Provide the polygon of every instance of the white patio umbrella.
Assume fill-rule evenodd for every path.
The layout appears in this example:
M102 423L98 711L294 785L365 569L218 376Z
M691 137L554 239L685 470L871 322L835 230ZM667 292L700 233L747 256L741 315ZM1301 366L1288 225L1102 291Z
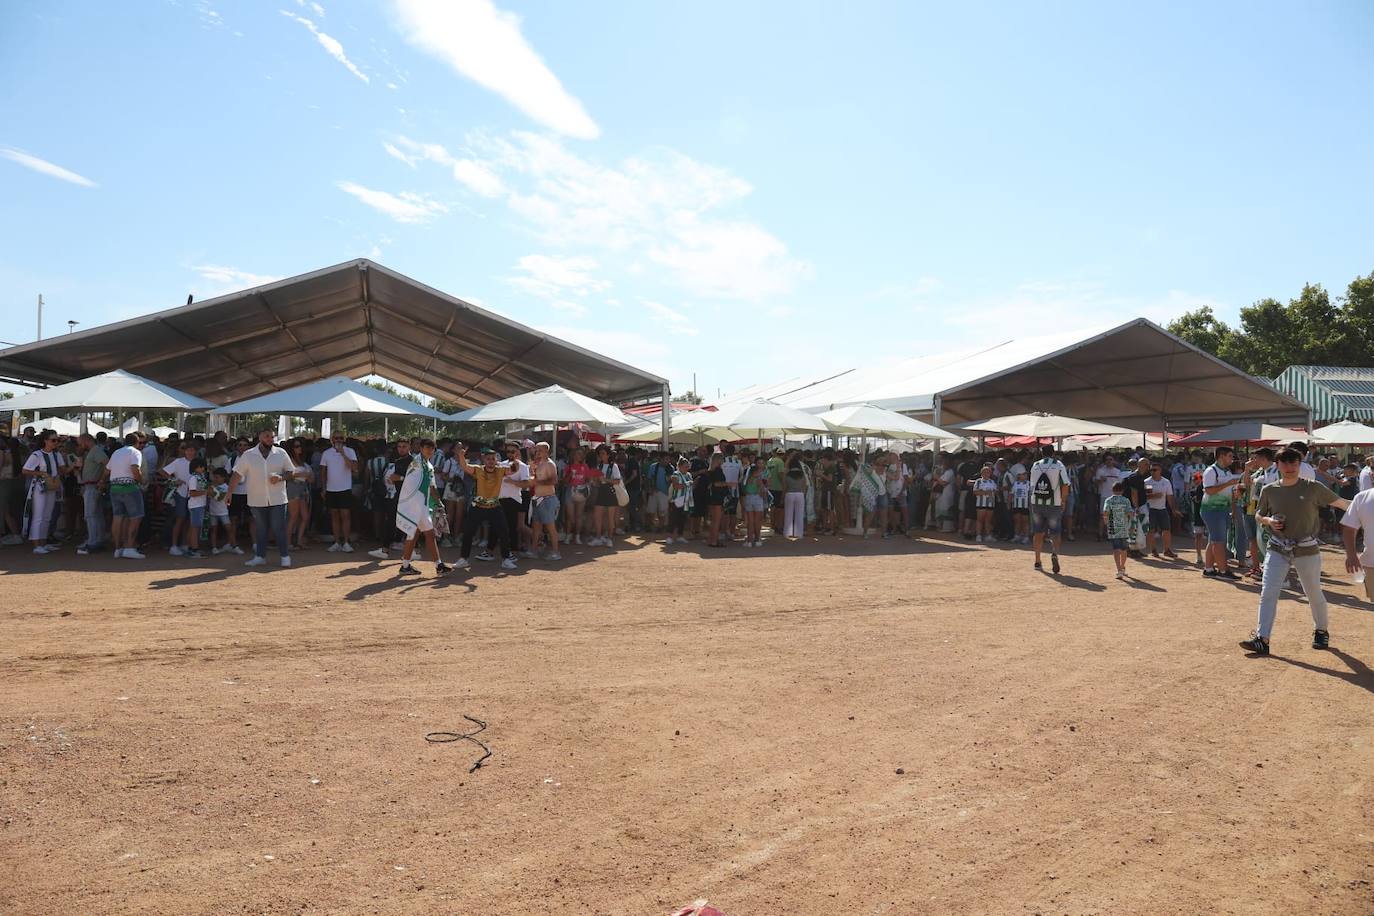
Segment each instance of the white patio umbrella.
M745 437L740 434L729 430L714 428L703 428L694 430L678 426L670 426L669 443L680 445L697 445L705 442L736 441ZM618 441L634 443L657 443L662 441L662 429L659 423L648 423L627 432L614 435Z
M953 434L934 426L896 412L869 404L859 404L839 408L818 414L818 418L828 424L831 432L843 435L870 435L893 439L940 439L959 438L958 434Z
M764 399L758 399L728 404L712 414L699 418L693 418L701 429L720 429L740 433L756 432L761 443L764 432L781 434L796 433L827 433L831 431L824 421L816 415Z
M1374 427L1351 420L1344 420L1318 429L1313 432L1310 438L1311 442L1326 444L1342 444L1349 445L1374 443Z
M334 377L215 408L214 412L220 414L242 414L257 413L293 416L353 414L417 416L437 420L447 420L446 415L431 408L345 377Z
M1094 450L1119 449L1131 449L1143 447L1148 451L1158 451L1164 449L1163 437L1152 434L1133 434L1078 436L1066 437L1062 444L1064 449L1070 451L1083 449Z
M1285 442L1308 438L1306 432L1255 421L1243 421L1200 432L1174 440L1175 445L1214 445L1235 442Z
M208 411L216 408L213 403L123 370L113 371L22 395L4 402L5 409L19 411L54 409L79 410L83 412L113 410L142 409L185 411Z
M622 425L628 429L636 428L643 422L623 412L619 408L556 385L547 387L449 415L446 419L456 422L594 423L611 426Z
M1022 436L1038 438L1056 438L1078 435L1117 434L1131 434L1138 437L1143 433L1110 424L1040 412L1006 416L957 424L951 428L1007 436Z
M547 423L553 426L552 440L555 451L559 424L582 423L602 425L608 433L615 429L630 430L639 428L642 421L614 406L556 385L550 386L452 414L447 419L453 422L504 422Z

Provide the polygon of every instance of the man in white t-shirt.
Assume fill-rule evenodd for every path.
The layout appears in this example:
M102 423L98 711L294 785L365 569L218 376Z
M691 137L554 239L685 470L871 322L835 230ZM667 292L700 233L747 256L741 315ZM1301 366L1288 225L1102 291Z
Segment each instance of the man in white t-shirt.
M1362 491L1374 489L1374 455L1366 458L1360 471L1358 479L1360 492Z
M518 545L524 542L528 533L528 526L524 524L523 506L524 494L531 479L529 467L521 458L521 445L512 439L504 443L503 448L506 458L499 466L515 469L502 479L500 486L500 506L506 523L508 535L505 558L512 558ZM527 560L537 555L531 549L525 549L520 552Z
M1374 565L1374 489L1366 489L1358 492L1352 499L1341 520L1343 540L1346 552L1346 570L1353 575L1364 577L1364 590L1370 601L1374 603L1374 580L1367 575L1367 567ZM1363 552L1357 554L1357 536L1363 531Z
M1117 465L1115 455L1107 454L1093 475L1093 482L1097 488L1099 499L1099 505L1103 503L1113 495L1113 487L1117 481L1123 479L1124 475ZM1100 537L1105 536L1105 526L1099 533ZM1103 527L1106 523L1099 522Z
M146 558L137 548L137 536L145 510L142 482L144 474L143 455L137 444L137 434L131 433L124 438L125 445L114 451L105 467L103 480L107 484L112 513L112 540L115 558L136 559Z
M1070 485L1067 470L1056 456L1054 445L1041 446L1042 457L1032 465L1029 472L1031 528L1035 570L1042 569L1041 553L1046 534L1051 537L1051 563L1053 573L1058 574L1061 569L1058 553L1062 539L1062 516Z
M1162 476L1162 464L1157 461L1151 461L1149 469L1150 473L1144 482L1147 510L1150 529L1149 538L1152 556L1160 557L1160 542L1162 541L1163 555L1171 559L1177 559L1177 555L1171 550L1172 518L1181 515L1177 507L1171 480Z
M334 541L328 549L331 552L352 552L351 537L351 517L353 506L353 476L357 468L357 453L345 444L344 434L340 431L334 431L331 436L331 447L325 450L320 458L326 507L330 512Z

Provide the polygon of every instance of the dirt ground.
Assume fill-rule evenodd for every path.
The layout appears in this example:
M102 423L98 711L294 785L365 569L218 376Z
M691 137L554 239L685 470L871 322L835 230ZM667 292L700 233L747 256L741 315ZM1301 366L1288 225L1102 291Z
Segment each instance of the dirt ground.
M559 566L528 560L512 575L480 563L471 575L397 580L394 564L312 550L292 569L243 570L240 558L129 561L0 551L0 913L10 914L175 913L658 914L702 896L729 914L1374 914L1374 613L1347 582L1336 551L1326 553L1333 651L1311 650L1308 609L1291 594L1282 605L1271 659L1248 658L1236 645L1253 624L1257 589L1202 579L1195 566L1132 563L1138 582L1115 582L1109 556L1095 543L1068 544L1064 576L1033 572L1027 550L936 539L897 542L832 540L748 549L572 548ZM472 774L473 743L426 744L425 733L469 729L464 713L486 721L492 757Z

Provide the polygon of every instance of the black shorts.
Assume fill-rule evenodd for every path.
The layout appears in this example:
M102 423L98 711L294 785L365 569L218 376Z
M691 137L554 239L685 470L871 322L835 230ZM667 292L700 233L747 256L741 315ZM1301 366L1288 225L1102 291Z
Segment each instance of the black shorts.
M353 509L353 494L351 490L339 491L325 491L325 505L330 510L335 510L344 511Z
M246 494L232 494L230 500L229 513L232 518L243 518L249 516L249 511Z
M782 508L784 501L784 491L771 489L769 491L772 498L772 502L771 505L778 508Z

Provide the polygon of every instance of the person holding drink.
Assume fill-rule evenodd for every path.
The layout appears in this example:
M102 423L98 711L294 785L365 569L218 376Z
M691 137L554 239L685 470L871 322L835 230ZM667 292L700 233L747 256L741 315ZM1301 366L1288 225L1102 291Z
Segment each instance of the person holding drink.
M1240 642L1241 647L1254 654L1270 654L1270 636L1276 616L1278 601L1290 568L1295 570L1310 606L1314 624L1312 648L1329 649L1328 613L1327 604L1320 585L1321 565L1319 534L1321 507L1347 508L1349 503L1324 486L1301 476L1302 453L1287 447L1276 456L1280 480L1261 489L1256 515L1257 524L1270 532L1265 557L1256 631L1249 638Z
M246 487L247 503L253 520L254 540L254 556L244 564L250 567L265 565L269 531L277 543L282 567L292 566L287 535L287 480L297 475L297 470L285 450L274 445L275 431L269 428L259 431L256 446L241 454L235 465L230 484L231 491L242 482Z

